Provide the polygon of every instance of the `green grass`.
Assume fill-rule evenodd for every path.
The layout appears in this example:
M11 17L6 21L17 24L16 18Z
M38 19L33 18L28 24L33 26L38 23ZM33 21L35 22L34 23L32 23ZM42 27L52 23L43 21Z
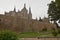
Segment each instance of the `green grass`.
M44 32L39 32L41 33L35 32L23 32L25 33L20 33L20 38L24 38L31 37L52 37L52 34L51 34Z
M20 37L38 37L40 34L36 32L24 32L26 33L22 33L21 32Z
M24 32L19 34L19 37L22 38L28 38L32 37L30 38L37 37L54 37L52 33L53 29L52 31L40 31L39 33L37 32ZM55 37L60 37L60 34L59 34Z

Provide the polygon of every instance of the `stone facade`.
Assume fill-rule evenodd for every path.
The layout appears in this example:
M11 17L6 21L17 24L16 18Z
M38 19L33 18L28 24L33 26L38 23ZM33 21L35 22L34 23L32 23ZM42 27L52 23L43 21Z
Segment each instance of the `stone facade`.
M22 10L20 12L19 9L17 13L16 10L16 8L14 8L14 10L9 12L5 12L5 15L8 16L13 16L13 17L17 16L24 19L32 19L31 7L30 9L29 7L29 13L28 10L26 8L26 4L24 4L24 6Z
M4 30L2 29L6 30L4 29L8 30L12 30L18 32L29 32L27 31L32 32L38 32L44 29L45 28L48 30L50 30L54 28L55 29L57 29L55 24L53 24L49 23L49 22L48 18L43 19L43 21L36 20L32 19L32 17L31 8L29 6L29 14L28 11L26 8L26 4L24 4L24 8L20 11L16 12L16 11L15 7L14 10L9 12L5 12L5 14L4 15L0 15L0 20L1 18L0 22L1 26L0 24L0 30Z

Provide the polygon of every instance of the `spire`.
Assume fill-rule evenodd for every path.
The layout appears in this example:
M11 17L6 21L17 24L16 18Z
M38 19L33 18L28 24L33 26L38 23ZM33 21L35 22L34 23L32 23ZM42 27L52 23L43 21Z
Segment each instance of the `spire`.
M24 7L26 7L26 4L24 2Z
M39 21L42 21L41 17L39 17Z
M16 12L16 7L14 7L14 12Z
M31 7L29 7L29 14L31 14Z
M29 14L31 20L32 18L31 8L29 6Z

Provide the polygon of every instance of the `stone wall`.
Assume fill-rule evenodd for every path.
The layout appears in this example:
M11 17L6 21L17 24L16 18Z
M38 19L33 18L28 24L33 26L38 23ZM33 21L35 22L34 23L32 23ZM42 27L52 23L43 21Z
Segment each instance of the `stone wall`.
M16 16L15 17L9 16L4 16L3 18L2 16L3 23L2 21L3 26L2 30L4 28L5 29L12 30L18 32L29 32L27 31L32 32L30 31L34 32L38 32L44 29L45 27L47 30L51 30L52 28L57 29L56 26L57 25L51 24L48 22L43 22L36 20L31 19L33 20L24 19ZM1 25L1 27L2 27L2 26Z

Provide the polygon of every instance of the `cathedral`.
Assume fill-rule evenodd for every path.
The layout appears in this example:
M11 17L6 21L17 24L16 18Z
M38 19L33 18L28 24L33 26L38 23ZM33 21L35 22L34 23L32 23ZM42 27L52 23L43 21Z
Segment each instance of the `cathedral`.
M15 7L13 11L5 12L5 14L4 15L0 14L0 30L10 30L18 32L38 32L43 30L44 29L50 30L54 29L52 28L57 29L55 24L52 24L50 23L48 18L45 18L41 20L33 19L32 18L32 14L30 6L29 8L29 12L26 8L26 4L24 4L24 6L22 10L20 12L19 9L17 13L16 10L16 9Z

